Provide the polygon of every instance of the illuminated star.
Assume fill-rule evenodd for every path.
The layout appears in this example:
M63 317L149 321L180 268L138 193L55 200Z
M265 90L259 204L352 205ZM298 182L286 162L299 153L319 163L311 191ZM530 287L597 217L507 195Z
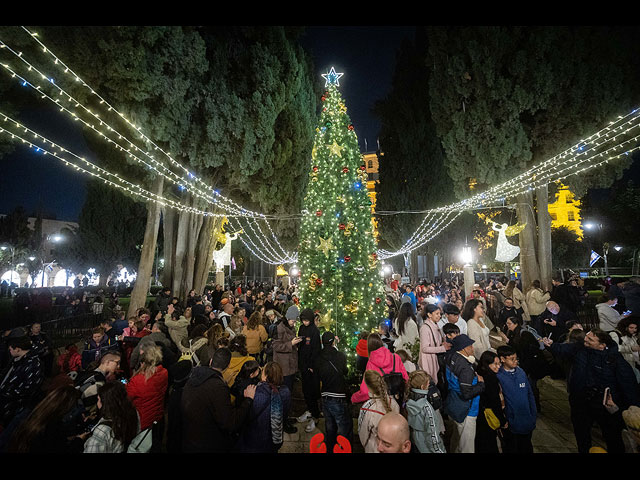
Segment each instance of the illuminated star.
M344 147L337 144L335 140L334 140L333 144L329 146L329 149L331 153L340 157L341 157L341 151Z
M319 240L320 240L320 244L318 245L318 249L324 253L328 259L329 253L334 247L332 243L332 239L331 237L327 239L326 240L320 237Z
M331 67L330 72L326 74L322 74L322 75L326 80L325 87L329 86L330 84L334 84L339 87L339 78L344 75L342 74L344 73L337 73L334 68L335 67Z
M330 308L325 314L321 315L320 316L320 322L319 320L320 326L321 326L325 328L328 332L331 326L331 317L332 311Z

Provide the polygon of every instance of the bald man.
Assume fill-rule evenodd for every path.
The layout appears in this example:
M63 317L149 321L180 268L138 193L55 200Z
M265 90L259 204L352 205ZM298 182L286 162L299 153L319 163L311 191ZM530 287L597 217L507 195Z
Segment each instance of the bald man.
M384 415L380 421L377 428L378 450L381 453L410 453L411 449L410 432L409 426L407 421L402 415L392 412Z
M577 320L574 314L569 310L560 306L557 302L549 301L546 305L546 309L538 318L539 325L536 329L539 334L543 337L548 337L552 335L553 339L557 339L567 331L566 323L571 320Z

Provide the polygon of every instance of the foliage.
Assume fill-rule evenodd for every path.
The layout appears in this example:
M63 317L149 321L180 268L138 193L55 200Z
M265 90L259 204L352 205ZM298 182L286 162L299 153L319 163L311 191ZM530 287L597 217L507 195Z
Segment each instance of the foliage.
M5 216L0 217L0 246L6 246L6 250L0 250L0 268L4 272L5 268L15 267L16 264L23 263L28 256L32 254L35 246L35 236L33 231L28 227L28 216L23 207L19 206Z
M586 243L582 242L576 233L565 226L556 227L551 229L552 253L552 264L554 269L578 268L588 266L590 251Z

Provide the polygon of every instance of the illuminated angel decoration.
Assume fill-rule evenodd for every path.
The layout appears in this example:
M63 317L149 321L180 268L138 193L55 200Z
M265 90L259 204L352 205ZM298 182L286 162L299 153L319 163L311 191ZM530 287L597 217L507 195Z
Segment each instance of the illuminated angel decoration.
M507 236L513 236L518 234L525 228L526 224L517 224L509 227L506 223L498 224L492 221L492 229L499 233L495 260L501 262L509 262L516 258L520 252L520 248L509 243Z
M221 249L213 252L213 257L216 267L216 271L219 272L224 271L224 266L231 265L231 244L233 240L237 239L239 234L244 232L241 230L232 234L227 232L223 234L225 238L224 245Z

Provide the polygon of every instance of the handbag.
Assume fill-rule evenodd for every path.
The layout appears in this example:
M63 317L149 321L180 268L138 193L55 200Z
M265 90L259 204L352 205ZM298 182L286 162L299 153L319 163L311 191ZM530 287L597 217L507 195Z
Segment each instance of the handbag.
M153 426L142 431L136 435L129 445L126 453L149 453L153 445L153 437L152 432ZM155 424L158 422L154 422L154 426Z
M491 408L485 408L484 411L484 416L487 423L489 427L493 430L497 430L500 426L500 422L499 420Z
M450 389L444 403L444 412L455 421L458 423L462 423L468 414L471 404L471 400L463 400L458 392Z
M404 379L401 373L395 371L395 358L396 354L392 354L393 356L393 364L392 371L386 374L383 369L379 368L386 383L389 395L394 396L399 395L404 397L405 383Z

